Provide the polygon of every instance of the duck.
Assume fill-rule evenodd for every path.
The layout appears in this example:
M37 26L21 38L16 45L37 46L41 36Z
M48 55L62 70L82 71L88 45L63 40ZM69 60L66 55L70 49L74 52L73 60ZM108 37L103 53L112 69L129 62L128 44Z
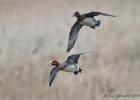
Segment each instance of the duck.
M84 52L82 53L73 54L69 56L68 56L67 60L64 62L60 63L56 60L51 60L49 65L47 66L53 66L52 70L50 71L49 82L49 87L51 87L52 83L55 78L57 73L60 71L71 72L75 74L73 75L77 75L77 74L82 72L82 70L79 65L78 62L79 59L81 55L88 53L94 53L92 52Z
M73 26L72 25L71 29L69 33L69 36L67 48L66 52L68 52L73 48L79 33L79 31L83 26L87 26L93 29L96 29L97 26L98 28L101 24L101 20L97 20L93 17L100 15L113 17L117 17L117 16L105 13L99 12L92 12L81 14L77 11L73 13L75 14L72 16L77 18L77 19Z

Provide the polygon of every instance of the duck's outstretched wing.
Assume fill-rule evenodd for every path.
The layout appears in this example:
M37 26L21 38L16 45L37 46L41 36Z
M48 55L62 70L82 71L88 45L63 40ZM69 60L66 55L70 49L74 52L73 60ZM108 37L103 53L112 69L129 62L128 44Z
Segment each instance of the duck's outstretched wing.
M92 17L100 15L109 16L113 17L117 17L117 16L105 13L99 12L90 12L85 14L83 14L87 17Z
M79 33L78 33L80 29L81 29L83 25L81 25L77 20L76 22L72 27L69 34L68 44L66 52L67 51L68 52L73 48Z
M55 67L51 70L49 80L49 86L51 86L54 79L58 71L59 71L57 67Z
M69 55L66 61L66 63L71 64L78 63L78 61L80 57L80 55L82 55L88 53L96 53L94 52L84 52L82 53L74 54L70 56Z

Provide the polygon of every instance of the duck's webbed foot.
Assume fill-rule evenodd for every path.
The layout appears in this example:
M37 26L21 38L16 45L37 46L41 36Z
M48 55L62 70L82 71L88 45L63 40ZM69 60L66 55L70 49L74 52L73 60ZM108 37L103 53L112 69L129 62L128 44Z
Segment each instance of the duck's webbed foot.
M95 29L94 25L93 27L92 25L91 28Z
M74 73L74 75L76 75L78 74L78 71L76 71L72 73Z
M82 69L80 67L79 70L80 74L82 71Z
M97 26L98 28L101 24L101 20L96 21L96 23L93 27L92 25L91 28L96 29Z
M101 25L101 20L98 20L96 24L96 28L97 27Z
M79 68L79 71L72 72L75 74L73 75L77 75L77 74L82 72L82 70L83 69Z

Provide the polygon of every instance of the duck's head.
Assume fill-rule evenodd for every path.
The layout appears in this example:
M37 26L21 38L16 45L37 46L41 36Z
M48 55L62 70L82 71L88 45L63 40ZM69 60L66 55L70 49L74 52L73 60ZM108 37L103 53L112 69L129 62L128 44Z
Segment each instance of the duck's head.
M81 14L77 11L75 12L74 13L72 17L79 17L80 15Z
M50 65L53 66L58 66L59 64L60 63L56 60L51 60L50 63L49 67Z

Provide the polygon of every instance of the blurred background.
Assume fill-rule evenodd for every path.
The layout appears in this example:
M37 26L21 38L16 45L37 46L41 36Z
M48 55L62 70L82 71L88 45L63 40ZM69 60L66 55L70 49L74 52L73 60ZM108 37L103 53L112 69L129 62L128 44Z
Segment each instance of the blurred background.
M139 78L140 74L140 8L140 0L68 0L35 0L37 1L29 0L0 0L0 100L9 100L13 99L34 100L109 100L131 100L135 99L139 100L140 97L135 98L131 98L106 97L106 95L116 96L117 95L140 95L140 82ZM75 11L79 11L80 13L84 13L92 11L98 11L111 14L119 16L115 18L100 16L95 18L102 20L102 25L94 30L88 27L83 27L80 32L79 36L76 42L75 47L71 50L69 54L66 51L68 37L71 26L76 22L76 18L71 17ZM51 59L56 59L61 62L65 61L68 55L87 51L93 51L97 53L97 55L93 54L88 54L81 56L79 63L84 72L76 76L72 73L61 72L57 74L56 78L53 83L52 87L48 87L48 81L49 73L52 68L48 66Z

